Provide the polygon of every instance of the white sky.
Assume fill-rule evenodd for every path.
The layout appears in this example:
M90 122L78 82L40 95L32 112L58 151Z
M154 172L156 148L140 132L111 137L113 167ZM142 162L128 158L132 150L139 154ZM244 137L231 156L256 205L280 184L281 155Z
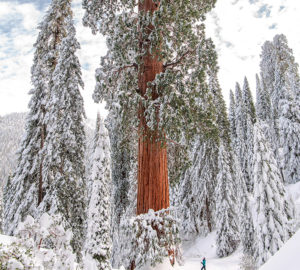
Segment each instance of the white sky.
M220 69L219 77L225 100L228 100L229 89L234 87L236 81L242 82L245 75L248 77L253 94L255 94L255 73L259 73L259 56L263 42L272 39L274 35L281 33L286 35L298 63L300 59L300 29L299 25L300 9L300 0L218 0L215 9L208 15L207 24L207 34L213 38L218 52ZM32 46L36 39L38 33L36 29L37 25L42 19L49 0L0 0L0 116L8 113L26 111L29 98L28 92L31 88L30 79L30 71L34 52ZM78 53L81 62L85 87L82 92L85 102L86 113L89 118L95 118L97 110L104 111L104 106L93 102L92 95L95 84L94 71L98 66L100 61L100 56L105 54L106 50L104 37L92 35L89 29L82 26L81 21L83 13L81 6L81 0L73 0L74 12L78 39L82 48Z

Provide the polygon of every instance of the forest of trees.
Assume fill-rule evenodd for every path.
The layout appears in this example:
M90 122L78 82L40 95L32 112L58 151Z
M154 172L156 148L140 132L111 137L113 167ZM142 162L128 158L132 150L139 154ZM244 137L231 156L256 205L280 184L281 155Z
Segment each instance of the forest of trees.
M214 7L216 0L178 1L107 1L83 0L82 6L84 10L83 24L97 34L105 36L108 50L96 72L96 85L93 97L96 103L105 101L108 115L105 120L98 114L91 150L86 144L85 115L81 91L84 87L81 75L81 67L76 52L80 47L76 37L71 4L71 0L52 0L39 29L31 72L32 88L29 93L31 97L25 128L25 135L21 141L14 173L7 179L3 192L3 232L27 240L25 231L35 238L26 247L32 254L41 252L40 247L53 249L54 253L47 263L53 269L71 269L77 262L82 269L109 269L123 267L131 270L160 263L166 257L170 257L170 263L181 262L180 242L216 231L216 252L218 257L226 257L242 246L244 264L251 263L254 269L268 260L293 234L299 226L296 216L294 203L286 191L286 186L300 181L300 81L297 63L284 35L276 35L272 41L266 41L262 47L260 69L256 78L256 101L245 76L242 86L236 82L235 92L230 91L230 105L227 109L218 78L218 60L213 41L205 35L205 15ZM25 268L31 260L19 259ZM0 266L10 267L0 259ZM46 223L47 233L42 230ZM9 256L16 256L11 250Z

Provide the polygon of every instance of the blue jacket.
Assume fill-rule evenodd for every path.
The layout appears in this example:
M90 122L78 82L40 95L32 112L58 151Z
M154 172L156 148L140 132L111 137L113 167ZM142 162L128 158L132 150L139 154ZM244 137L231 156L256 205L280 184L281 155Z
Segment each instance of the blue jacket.
M207 260L203 259L202 264L204 266L206 266L206 261Z

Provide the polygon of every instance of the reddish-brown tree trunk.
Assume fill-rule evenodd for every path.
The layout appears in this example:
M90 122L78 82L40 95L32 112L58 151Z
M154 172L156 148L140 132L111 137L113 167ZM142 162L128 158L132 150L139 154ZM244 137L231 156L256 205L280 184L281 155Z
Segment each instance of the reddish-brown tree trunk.
M147 213L150 208L156 211L170 207L169 206L169 193L166 144L162 143L162 139L158 135L163 133L157 130L155 131L149 131L144 114L144 109L141 104L139 111L140 126L138 152L138 185L137 208L137 214ZM163 72L163 63L158 58L159 49L155 56L149 53L143 57L139 72L139 88L142 95L144 96L146 92L148 82L152 82L159 73ZM145 0L140 2L139 8L139 12L153 12L157 9L159 4L155 3L151 0ZM158 95L155 89L153 89L152 100L156 99ZM153 27L151 24L148 28L148 34L150 34ZM140 40L140 46L142 47L144 43L144 40ZM158 111L157 113L157 123L159 122Z

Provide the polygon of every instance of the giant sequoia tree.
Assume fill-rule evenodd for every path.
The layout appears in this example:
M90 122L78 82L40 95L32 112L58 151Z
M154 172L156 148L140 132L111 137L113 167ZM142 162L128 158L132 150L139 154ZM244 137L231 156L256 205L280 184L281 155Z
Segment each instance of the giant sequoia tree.
M84 25L89 26L94 33L99 32L107 37L108 54L101 59L101 66L96 72L97 85L94 94L95 102L106 100L109 111L115 107L121 108L119 116L124 121L125 133L131 134L133 129L137 129L139 136L138 165L138 189L137 214L145 213L150 209L158 210L169 206L169 197L166 142L170 139L177 142L182 134L188 138L190 133L194 133L199 127L204 126L207 119L198 106L201 99L201 94L207 90L206 77L206 66L213 46L210 40L205 39L205 31L203 23L206 14L215 4L216 0L176 1L163 0L159 1L149 0L117 0L113 1L83 0L83 7L86 11L83 21Z

